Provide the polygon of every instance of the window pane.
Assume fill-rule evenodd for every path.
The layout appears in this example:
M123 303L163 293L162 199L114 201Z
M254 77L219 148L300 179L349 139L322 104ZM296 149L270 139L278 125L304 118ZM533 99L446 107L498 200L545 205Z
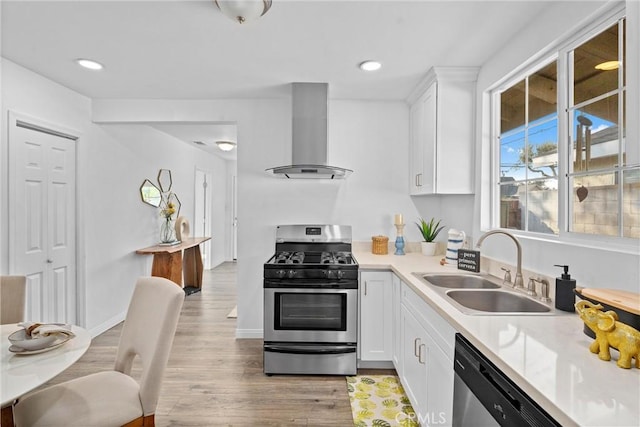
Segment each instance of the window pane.
M618 24L616 24L574 50L574 105L593 98L618 88L618 73L617 66L620 60L618 53Z
M613 167L618 164L619 141L618 136L618 95L614 95L585 106L574 113L574 144L573 158L575 171L593 170Z
M619 210L618 197L617 173L602 174L577 177L573 178L572 190L573 212L572 223L570 231L593 234L612 236L618 236L618 214Z
M528 192L527 200L528 230L534 232L553 234L558 234L558 183L556 178L550 179L542 179L534 181L529 181L527 186Z
M500 97L501 107L501 133L505 133L509 131L517 128L523 125L525 121L525 81L523 80L501 93Z
M623 237L640 239L640 169L633 169L635 170L624 171L623 175L624 179L623 194Z
M524 199L526 189L526 185L524 183L510 184L506 183L501 185L500 214L500 228L506 228L510 229L523 230L525 223L523 215L524 211L520 201Z
M527 178L530 179L557 177L558 155L558 145L557 140L558 136L557 125L557 119L553 118L552 120L533 125L528 129L528 151L526 161L524 155L520 155L520 160L527 165Z
M524 152L525 141L524 137L525 133L523 128L520 131L501 137L500 142L500 169L501 177L511 177L516 180L520 180L525 178L525 163L520 159Z
M528 118L528 122L533 122L548 115L555 114L557 109L557 63L555 61L530 76L528 80L528 101L529 105Z

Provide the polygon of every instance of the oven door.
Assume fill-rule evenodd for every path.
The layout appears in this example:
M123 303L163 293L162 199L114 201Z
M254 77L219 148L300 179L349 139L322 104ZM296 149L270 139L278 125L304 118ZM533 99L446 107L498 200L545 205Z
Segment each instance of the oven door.
M339 289L316 287L309 286L304 288L264 288L264 342L347 343L357 343L357 289Z

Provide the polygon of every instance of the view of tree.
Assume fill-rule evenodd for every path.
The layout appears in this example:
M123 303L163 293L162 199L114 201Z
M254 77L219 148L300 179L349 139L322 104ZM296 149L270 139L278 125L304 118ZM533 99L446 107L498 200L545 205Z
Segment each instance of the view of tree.
M545 166L552 171L552 175L550 175L540 168L533 167L533 160L534 158L557 152L557 143L553 142L544 142L536 146L532 145L527 145L528 152L525 156L525 150L520 150L518 161L522 164L526 164L528 169L533 172L539 173L545 177L557 177L557 170L556 172L557 163Z

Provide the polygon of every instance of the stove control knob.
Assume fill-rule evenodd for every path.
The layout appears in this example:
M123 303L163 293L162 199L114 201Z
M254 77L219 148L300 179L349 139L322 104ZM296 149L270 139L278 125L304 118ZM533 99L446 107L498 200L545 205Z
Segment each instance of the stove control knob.
M276 273L277 278L281 279L285 277L286 273L286 271L284 270L277 270Z
M326 270L323 272L326 278L328 279L332 279L333 277L332 278L333 274L333 271L331 270Z
M343 278L344 276L344 272L340 270L339 269L336 273L336 275L339 280Z
M288 278L294 278L296 273L296 271L294 270L289 270L288 273Z

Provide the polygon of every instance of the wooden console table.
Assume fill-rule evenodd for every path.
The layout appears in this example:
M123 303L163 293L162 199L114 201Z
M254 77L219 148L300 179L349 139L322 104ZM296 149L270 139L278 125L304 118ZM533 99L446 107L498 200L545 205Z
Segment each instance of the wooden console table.
M166 278L182 286L184 272L185 293L190 294L201 290L203 273L203 266L201 253L199 244L211 239L210 237L194 237L185 239L181 243L173 245L157 245L137 250L136 253L146 255L153 254L153 259L151 275Z

